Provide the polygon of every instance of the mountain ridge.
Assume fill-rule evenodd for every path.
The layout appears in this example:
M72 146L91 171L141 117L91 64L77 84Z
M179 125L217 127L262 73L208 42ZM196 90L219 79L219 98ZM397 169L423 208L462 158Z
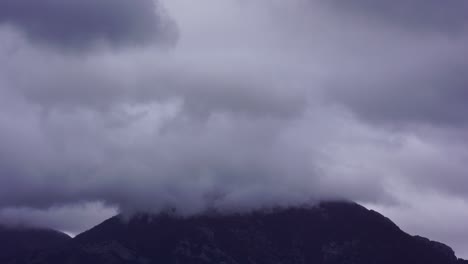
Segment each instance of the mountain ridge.
M291 263L358 264L375 263L384 264L388 263L411 264L423 263L428 264L464 264L468 262L457 258L451 248L441 243L417 236L412 236L404 232L390 220L377 212L352 202L322 202L316 206L281 208L265 211L254 211L247 213L226 214L214 212L186 217L165 213L155 215L147 214L139 214L126 220L121 214L111 218L77 236L61 248L50 250L12 262L12 264L67 264L78 263L97 264L118 263L141 264L164 263L192 263L196 264L223 263L229 264L244 263Z

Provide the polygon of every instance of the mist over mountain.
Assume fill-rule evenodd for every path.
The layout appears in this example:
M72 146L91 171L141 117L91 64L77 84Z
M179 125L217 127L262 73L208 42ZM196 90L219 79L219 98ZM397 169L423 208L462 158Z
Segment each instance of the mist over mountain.
M53 229L78 234L117 213L130 214L137 212L157 214L170 208L185 216L194 216L211 208L226 212L244 212L269 207L289 207L311 202L339 199L355 201L385 214L405 230L451 245L460 256L468 258L468 181L466 164L468 159L468 25L466 1L406 0L329 0L0 0L0 223Z

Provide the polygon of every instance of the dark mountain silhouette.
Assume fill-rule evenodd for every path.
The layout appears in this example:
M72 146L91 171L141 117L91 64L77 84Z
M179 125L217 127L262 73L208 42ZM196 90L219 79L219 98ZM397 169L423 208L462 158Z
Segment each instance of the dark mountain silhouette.
M139 214L126 221L120 216L116 216L81 234L62 247L25 257L20 257L11 263L22 264L65 264L84 263L89 264L126 263L131 264L174 263L212 264L210 263L241 264L256 263L260 264L275 263L293 264L308 263L343 264L467 264L468 262L457 258L451 248L443 244L421 237L409 235L402 231L391 221L378 213L353 203L343 202L326 202L314 207L290 208L251 212L247 214L225 214L211 213L185 218L175 216L167 213L157 215Z
M71 241L71 237L63 233L57 231L45 229L16 227L8 227L0 226L0 263L7 263L19 257L48 249L56 248Z

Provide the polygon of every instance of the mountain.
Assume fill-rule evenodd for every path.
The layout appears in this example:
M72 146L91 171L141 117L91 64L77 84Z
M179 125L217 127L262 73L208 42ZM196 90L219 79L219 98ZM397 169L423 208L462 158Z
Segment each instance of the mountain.
M213 212L185 218L172 215L168 213L156 215L140 214L126 220L121 216L116 216L81 234L62 247L17 260L14 264L73 264L77 263L96 264L117 264L124 263L133 264L171 263L207 264L216 263L235 264L254 263L258 264L277 263L291 264L310 263L337 264L419 264L467 264L468 262L457 258L451 248L445 245L422 237L408 235L387 218L374 211L365 208L355 203L341 202L326 202L313 207L287 208L252 212L247 214L222 214Z
M65 234L57 231L45 229L16 227L10 227L0 226L0 263L8 263L19 256L29 255L35 252L41 251L58 247L71 241L71 238Z

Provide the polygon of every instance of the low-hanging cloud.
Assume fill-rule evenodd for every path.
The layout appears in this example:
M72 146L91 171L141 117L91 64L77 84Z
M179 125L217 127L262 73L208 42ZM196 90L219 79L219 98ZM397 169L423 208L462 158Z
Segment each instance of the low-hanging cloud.
M177 29L174 23L165 12L158 2L151 0L45 0L41 1L29 0L5 0L0 2L0 25L9 25L25 34L32 42L55 46L69 50L80 50L92 47L99 44L109 44L113 46L141 45L156 43L163 43L167 44L175 42L177 35Z
M105 49L83 58L43 49L34 41L26 41L8 29L0 30L0 61L9 62L0 64L0 210L0 219L40 219L42 224L49 221L41 212L59 216L70 207L99 202L106 207L129 212L144 210L155 212L172 207L185 214L198 213L209 207L231 210L240 210L277 205L291 205L324 199L345 198L400 212L407 203L417 207L421 197L431 194L440 211L451 202L468 200L465 163L468 156L466 118L466 70L467 35L456 6L437 11L433 16L452 17L453 22L428 17L396 19L393 13L379 14L387 11L389 3L383 3L375 10L363 3L325 3L321 1L270 1L204 0L203 4L190 0L161 1L179 27L180 39L177 46L167 52L151 46L121 51ZM75 231L81 228L78 223L66 225L50 220L53 226ZM441 231L432 238L450 242L450 236ZM402 1L393 1L394 10L407 7ZM404 223L407 211L395 217ZM96 210L83 210L85 215L93 215ZM434 8L434 2L420 9ZM467 208L464 202L456 208Z

